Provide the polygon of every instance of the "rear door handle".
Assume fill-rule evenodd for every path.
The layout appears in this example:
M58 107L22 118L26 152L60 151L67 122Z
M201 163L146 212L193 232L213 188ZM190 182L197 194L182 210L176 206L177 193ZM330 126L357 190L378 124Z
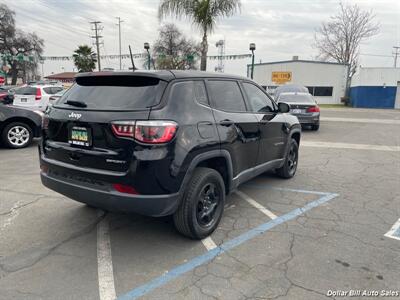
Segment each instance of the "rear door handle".
M234 122L232 120L226 119L221 121L218 123L222 126L230 126L234 124Z

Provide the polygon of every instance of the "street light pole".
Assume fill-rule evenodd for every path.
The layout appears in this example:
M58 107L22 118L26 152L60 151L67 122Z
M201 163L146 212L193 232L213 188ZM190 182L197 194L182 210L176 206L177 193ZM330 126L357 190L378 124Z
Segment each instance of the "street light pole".
M41 67L42 81L44 78L44 60L42 59L40 61Z
M150 70L151 66L151 62L150 51L149 53L150 46L148 42L145 42L144 45L144 49L147 51L148 55L148 70Z
M256 46L255 43L250 43L249 47L249 51L250 49L252 53L252 57L251 72L251 79L253 79L254 71L254 58L255 60L254 50L256 50Z
M119 29L119 62L120 68L119 67L120 71L122 68L122 64L121 47L121 23L123 22L120 17L116 17L118 20L118 24L115 25L118 25Z

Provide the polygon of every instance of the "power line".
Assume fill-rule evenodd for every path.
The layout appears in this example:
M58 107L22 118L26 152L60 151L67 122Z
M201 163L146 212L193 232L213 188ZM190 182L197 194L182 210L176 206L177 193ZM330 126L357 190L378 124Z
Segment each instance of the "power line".
M77 36L76 35L76 33L80 33L85 35L89 35L88 33L78 28L74 27L72 31L63 26L59 23L52 21L47 18L42 18L30 12L22 11L24 10L19 10L17 15L21 15L26 17L25 18L35 21L39 24L47 24L51 25L47 27L42 25L41 30L45 30L49 32L54 32L54 29L48 28L49 27L54 27L58 29L58 30L62 30L71 35Z
M103 37L99 35L103 27L99 25L102 22L98 21L91 21L93 22L89 22L89 23L94 25L94 28L91 29L94 30L95 34L96 35L90 37L93 38L94 37L97 50L97 57L98 67L98 71L101 71L101 64L100 59L101 61L100 52L100 46L101 42L98 40Z
M393 57L390 55L386 55L376 54L364 53L360 53L361 56L369 56L384 57Z

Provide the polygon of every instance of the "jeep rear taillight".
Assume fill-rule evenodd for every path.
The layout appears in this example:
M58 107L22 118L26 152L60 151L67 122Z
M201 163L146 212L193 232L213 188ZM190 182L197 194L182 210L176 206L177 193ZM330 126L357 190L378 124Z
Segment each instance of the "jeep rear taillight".
M172 140L175 135L177 128L177 123L170 121L137 121L135 127L135 134L134 138L138 141L144 143L157 144L162 143L166 143Z
M115 135L119 137L127 137L134 138L134 134L135 122L133 121L116 121L118 122L113 122L112 127L112 129Z
M112 129L114 134L119 137L132 138L142 143L151 144L160 144L170 142L174 138L178 125L176 122L170 121L154 120L152 121L116 121L112 123Z
M42 128L43 130L47 130L48 129L49 121L50 121L48 116L47 114L43 114L42 117Z

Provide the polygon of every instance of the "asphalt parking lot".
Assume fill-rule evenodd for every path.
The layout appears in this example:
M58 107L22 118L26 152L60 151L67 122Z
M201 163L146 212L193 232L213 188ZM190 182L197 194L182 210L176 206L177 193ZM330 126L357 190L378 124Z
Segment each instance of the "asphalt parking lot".
M218 229L210 238L203 241L194 241L184 238L175 231L169 218L155 219L141 216L105 213L70 200L43 187L40 182L37 143L23 150L0 149L0 299L133 299L142 297L146 299L297 299L351 298L349 294L341 297L336 292L355 290L398 292L400 299L400 229L394 226L400 217L400 111L387 110L339 109L323 109L320 132L304 130L300 147L300 159L297 174L292 180L281 180L272 173L260 176L242 186L228 198L224 216ZM366 299L360 295L350 299Z

